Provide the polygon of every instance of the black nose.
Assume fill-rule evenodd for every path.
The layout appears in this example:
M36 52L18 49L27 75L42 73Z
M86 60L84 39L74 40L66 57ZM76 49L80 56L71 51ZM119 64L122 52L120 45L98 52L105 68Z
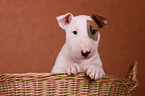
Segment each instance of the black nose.
M84 54L83 49L81 52L82 56L87 57L88 55L89 53L90 55L90 51L86 51Z

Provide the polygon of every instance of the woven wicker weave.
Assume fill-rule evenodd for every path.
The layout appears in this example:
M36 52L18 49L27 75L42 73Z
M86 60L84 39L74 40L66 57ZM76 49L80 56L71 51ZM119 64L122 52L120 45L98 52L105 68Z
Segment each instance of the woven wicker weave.
M132 91L137 87L138 83L137 78L136 80L137 68L137 63L134 63L130 68L126 78L119 78L112 76L103 76L103 78L99 80L92 80L87 77L84 73L80 73L76 76L67 76L66 73L52 74L54 73L35 73L15 74L6 74L0 75L0 96L59 96L85 96L131 96Z

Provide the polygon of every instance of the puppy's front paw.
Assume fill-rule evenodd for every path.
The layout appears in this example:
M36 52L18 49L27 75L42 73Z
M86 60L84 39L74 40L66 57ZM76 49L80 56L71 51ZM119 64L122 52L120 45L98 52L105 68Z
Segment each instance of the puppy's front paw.
M67 74L69 75L73 74L77 74L79 72L83 72L83 70L80 65L76 64L73 64L69 66L66 70Z
M96 79L101 79L103 75L105 75L103 68L101 66L97 64L93 64L90 66L89 67L87 70L87 75L90 76L91 80L92 79L98 80Z

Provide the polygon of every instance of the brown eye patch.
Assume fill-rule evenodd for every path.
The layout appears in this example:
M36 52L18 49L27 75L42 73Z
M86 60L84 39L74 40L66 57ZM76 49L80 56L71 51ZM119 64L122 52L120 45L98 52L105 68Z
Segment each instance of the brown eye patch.
M92 28L91 24L90 27L90 33L93 35L95 35L98 30Z
M94 20L90 21L91 20L87 20L87 29L89 37L96 41L97 41L98 37L98 33L99 27L95 22Z

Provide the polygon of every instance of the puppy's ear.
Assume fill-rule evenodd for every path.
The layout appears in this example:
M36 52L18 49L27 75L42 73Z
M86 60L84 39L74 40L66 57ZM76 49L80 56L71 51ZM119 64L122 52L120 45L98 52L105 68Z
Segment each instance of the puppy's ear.
M73 17L74 16L70 13L65 13L67 14L56 17L57 20L59 25L62 29L66 29L64 28L69 24Z
M100 28L104 27L107 23L108 19L105 17L100 16L98 15L94 15L94 13L91 17L93 20L94 18L94 20L98 25Z

